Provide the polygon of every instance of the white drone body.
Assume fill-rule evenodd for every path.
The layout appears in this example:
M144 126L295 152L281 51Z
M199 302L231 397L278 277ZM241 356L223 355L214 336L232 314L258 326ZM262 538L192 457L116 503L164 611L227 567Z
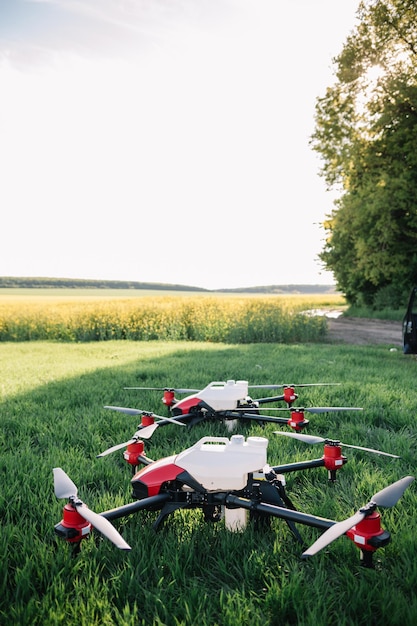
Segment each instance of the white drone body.
M248 437L246 441L243 435L233 435L230 440L226 437L204 437L191 447L178 454L156 462L140 471L137 476L146 479L146 474L153 474L155 470L159 472L169 471L169 467L174 466L186 471L209 492L238 491L244 489L248 482L249 475L263 470L267 462L267 453L268 439L261 437ZM247 511L241 508L229 509L222 507L226 526L229 530L236 531L243 530L247 523Z
M174 463L191 474L207 491L230 491L243 489L247 483L249 474L262 470L266 464L268 439L261 437L248 437L246 441L243 435L233 435L230 440L226 437L204 437L191 447L176 455Z
M246 402L248 397L248 381L241 380L237 381L233 380L228 380L227 382L221 381L216 381L212 382L196 394L189 396L185 399L177 403L173 408L178 407L182 407L186 401L187 405L198 404L202 401L206 403L216 411L220 411L233 410L237 408L240 402Z

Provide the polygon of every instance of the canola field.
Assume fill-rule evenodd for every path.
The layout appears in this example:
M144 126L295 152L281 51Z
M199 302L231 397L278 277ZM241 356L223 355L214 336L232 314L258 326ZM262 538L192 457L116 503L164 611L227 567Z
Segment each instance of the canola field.
M325 317L311 315L305 312L313 309L343 307L344 301L341 295L298 295L200 294L186 295L180 294L166 295L145 293L142 297L119 295L107 291L102 295L81 295L79 290L45 290L39 295L35 289L31 295L16 290L5 290L4 294L0 293L0 341L23 341L46 340L73 342L82 342L107 340L164 341L200 341L232 343L287 343L320 341L325 337L327 325Z

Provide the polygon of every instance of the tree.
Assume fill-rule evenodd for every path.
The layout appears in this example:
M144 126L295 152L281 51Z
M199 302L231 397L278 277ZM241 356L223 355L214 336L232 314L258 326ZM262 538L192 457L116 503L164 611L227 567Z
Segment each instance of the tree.
M327 268L333 271L338 286L345 294L349 303L376 306L393 305L397 299L402 307L412 286L417 283L417 5L414 0L363 0L358 7L359 24L348 38L340 55L335 59L336 81L316 103L316 126L311 142L314 149L321 155L323 164L322 173L329 187L339 189L340 196L324 226L327 236L325 246L320 257Z

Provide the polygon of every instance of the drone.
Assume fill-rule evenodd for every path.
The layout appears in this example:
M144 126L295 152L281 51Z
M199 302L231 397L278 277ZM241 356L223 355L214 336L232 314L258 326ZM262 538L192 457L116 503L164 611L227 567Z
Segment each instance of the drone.
M128 444L125 459L135 469L131 482L133 501L102 513L94 513L78 496L78 489L62 468L53 468L55 497L69 499L63 510L63 519L54 528L57 535L74 546L76 552L80 550L81 542L89 536L93 527L121 550L131 550L130 546L113 525L111 521L145 510L159 513L152 527L157 531L171 514L180 509L201 509L205 522L217 522L224 520L225 528L231 531L242 531L250 521L262 529L271 518L278 518L285 521L294 537L303 547L302 558L313 556L345 533L360 550L361 565L373 568L373 554L378 548L386 546L390 540L390 533L382 528L377 507L394 507L413 480L414 476L406 476L373 495L367 504L350 517L340 522L298 511L287 494L285 474L318 467L326 467L330 481L336 481L336 474L348 460L342 453L342 445L392 457L400 458L393 454L327 439L277 430L276 434L290 436L310 444L324 443L323 457L312 460L271 467L267 461L268 438L235 434L229 438L205 436L190 447L177 454L154 461L148 458L144 451L144 442L138 439ZM310 547L306 546L296 524L308 525L324 531Z
M196 389L149 387L125 387L125 389L148 390L163 391L162 403L168 408L172 418L168 419L157 416L150 412L132 408L105 405L105 408L131 415L143 415L142 422L137 428L140 429L151 426L153 417L159 418L158 425L165 425L174 421L191 426L205 420L222 419L231 431L235 428L237 420L254 420L260 423L270 422L286 424L296 431L302 430L310 422L305 417L305 413L318 413L344 411L359 411L364 409L357 407L294 407L293 404L298 398L294 387L300 387L330 385L336 385L340 383L317 383L294 385L248 385L248 381L242 380L229 380L225 381L213 381L201 390ZM259 410L261 406L280 401L287 402L287 407L273 408L269 407L269 410L290 412L289 418L261 414ZM254 400L248 394L248 389L283 390L281 395L265 397ZM180 400L175 397L175 393L182 394L191 394Z

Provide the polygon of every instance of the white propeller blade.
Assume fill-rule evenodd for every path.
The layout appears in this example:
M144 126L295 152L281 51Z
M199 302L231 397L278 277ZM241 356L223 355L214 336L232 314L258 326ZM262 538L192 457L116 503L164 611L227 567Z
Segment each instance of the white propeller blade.
M166 422L173 423L180 426L184 426L186 425L177 419L185 416L172 417L168 418L154 414L154 413L147 411L125 407L113 406L106 405L104 408L114 410L125 414L132 415L147 415L156 419L158 423Z
M130 440L113 446L103 452L99 454L98 454L96 458L101 458L126 447L131 444L135 443L138 440L135 438L130 439Z
M344 534L354 526L361 522L366 516L368 512L365 508L372 504L380 507L389 508L394 506L401 497L406 489L414 480L414 476L406 476L373 495L369 503L352 516L345 520L335 524L325 531L302 555L304 557L312 556L338 538Z
M202 390L200 389L193 389L181 388L161 387L124 387L125 390L146 390L167 391L171 391L177 393L197 393Z
M130 440L113 446L96 456L100 458L126 447L131 444L136 443L139 439L143 438L147 439L151 436L158 426L159 424L155 423L140 430L136 432L134 436Z
M321 437L301 434L297 433L281 431L274 431L275 434L283 435L289 437L291 437L309 444L324 443L330 440ZM360 450L386 456L393 458L400 458L399 456L381 451L375 449L338 442L342 446Z
M99 454L96 458L100 458L112 453L116 451L124 448L136 442L141 439L149 439L157 428L158 428L159 422L155 422L155 423L138 430L135 434L130 440L113 446L103 452Z
M76 510L82 517L88 521L100 532L115 545L120 549L125 550L131 550L131 548L121 536L114 526L105 518L89 509L84 503L76 506Z
M335 524L323 533L302 555L304 557L308 557L314 555L332 542L344 534L354 526L364 519L365 513L358 512L344 521Z
M313 407L309 408L305 408L301 410L303 410L310 413L317 414L327 412L350 411L362 411L364 407ZM291 408L297 410L297 407L293 407Z
M129 408L128 407L110 406L107 405L103 407L106 409L109 409L120 412L130 415L139 415L143 413L143 412L137 409Z
M135 433L135 438L137 434L139 438L144 439L149 439L152 435L154 431L158 428L158 422L154 422L156 423L146 426L142 428Z
M77 496L78 491L76 486L66 473L60 468L53 468L54 484L54 488L55 494L58 499L64 498L68 498L72 496Z
M321 386L340 386L342 383L308 383L306 384L281 384L249 385L248 388L255 389L271 389L294 388L298 387Z
M262 410L275 411L297 411L310 413L314 414L318 414L328 412L351 411L363 411L363 407L304 407L292 406L290 407L266 407Z
M54 482L54 487L56 498L74 498L73 505L78 513L100 532L120 549L125 550L130 550L131 548L114 527L106 518L92 511L82 501L77 498L78 491L76 486L66 473L60 468L53 468Z
M406 476L387 487L378 492L372 497L372 501L378 506L386 508L390 508L394 506L402 496L407 488L414 480L414 476Z
M302 441L310 444L321 443L326 440L322 438L317 436L307 435L303 435L296 433L288 431L274 431L274 434L282 435Z

